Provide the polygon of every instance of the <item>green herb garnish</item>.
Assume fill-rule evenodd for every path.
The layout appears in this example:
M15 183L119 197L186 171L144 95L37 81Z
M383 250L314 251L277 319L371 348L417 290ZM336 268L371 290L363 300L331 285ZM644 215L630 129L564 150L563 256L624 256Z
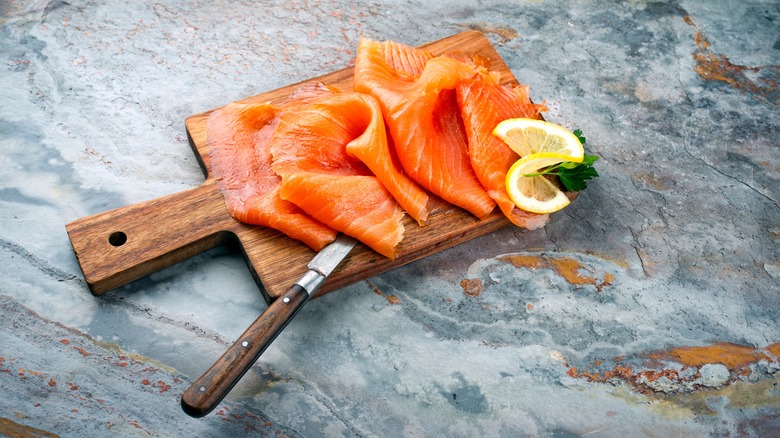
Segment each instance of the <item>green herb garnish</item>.
M599 157L595 155L585 155L581 163L569 162L564 162L551 166L536 173L523 175L529 177L547 175L553 175L557 176L564 187L567 191L572 192L581 191L587 188L586 181L599 176L596 170L593 166L594 162L598 160ZM586 139L579 128L572 133L579 139L584 146Z

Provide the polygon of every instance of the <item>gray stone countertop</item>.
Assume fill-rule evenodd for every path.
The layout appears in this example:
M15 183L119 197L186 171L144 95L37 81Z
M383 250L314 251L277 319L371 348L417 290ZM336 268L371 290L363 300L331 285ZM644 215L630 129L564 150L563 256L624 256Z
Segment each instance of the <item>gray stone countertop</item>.
M626 1L585 0L500 2L220 1L5 0L0 7L0 373L0 435L13 436L496 436L770 436L780 433L780 206L780 90L780 4L775 1ZM548 102L547 120L585 131L587 151L599 155L597 180L542 230L505 229L311 301L217 409L204 419L183 415L178 397L267 306L241 257L221 246L99 297L90 295L63 226L74 219L196 187L204 178L186 138L185 117L351 65L360 36L418 45L470 29L483 30L520 81L530 86L533 100Z

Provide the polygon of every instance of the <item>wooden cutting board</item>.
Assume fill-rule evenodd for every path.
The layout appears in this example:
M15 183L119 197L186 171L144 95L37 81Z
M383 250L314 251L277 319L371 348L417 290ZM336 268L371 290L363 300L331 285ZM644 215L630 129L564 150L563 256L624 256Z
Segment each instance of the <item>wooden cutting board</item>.
M269 302L280 295L306 272L306 265L315 253L304 245L272 229L239 223L229 215L222 196L214 181L209 176L209 164L206 137L206 122L212 110L186 118L185 124L192 148L206 176L205 183L193 189L79 219L65 226L82 271L92 293L99 295L221 244L233 245L241 251L255 279ZM404 217L405 237L399 246L397 259L390 260L359 244L320 289L319 294L326 293L392 269L499 229L511 223L497 210L486 219L480 221L466 211L438 202L438 208L430 215L428 225L422 228L408 216ZM468 31L420 46L435 55L450 51L482 55L491 61L491 70L501 72L501 83L516 83L516 79L486 37L478 31ZM280 102L306 82L320 82L334 86L344 91L352 89L352 67L245 99L241 102Z

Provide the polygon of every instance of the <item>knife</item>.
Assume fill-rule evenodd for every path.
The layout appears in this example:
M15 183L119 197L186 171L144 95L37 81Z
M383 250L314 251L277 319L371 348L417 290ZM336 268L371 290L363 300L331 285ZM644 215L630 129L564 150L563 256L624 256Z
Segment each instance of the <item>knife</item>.
M193 417L199 418L205 416L216 407L273 341L351 250L357 242L354 238L341 234L336 240L321 250L307 265L309 269L298 281L268 307L215 363L181 395L181 405L184 412Z

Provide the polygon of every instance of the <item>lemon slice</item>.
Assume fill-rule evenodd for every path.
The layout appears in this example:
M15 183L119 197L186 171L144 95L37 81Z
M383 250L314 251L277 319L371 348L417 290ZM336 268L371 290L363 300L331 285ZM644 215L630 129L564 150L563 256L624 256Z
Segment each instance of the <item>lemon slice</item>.
M582 162L584 151L578 138L571 132L562 126L541 120L526 118L515 118L505 120L499 123L493 131L493 135L505 142L509 147L522 157L537 153L555 153L575 157L566 161Z
M530 212L544 214L555 212L569 205L570 201L564 193L544 176L525 176L530 174L534 174L543 168L567 161L582 161L582 156L577 160L575 156L549 152L541 152L528 155L515 162L507 173L506 182L506 189L510 198L518 208Z

